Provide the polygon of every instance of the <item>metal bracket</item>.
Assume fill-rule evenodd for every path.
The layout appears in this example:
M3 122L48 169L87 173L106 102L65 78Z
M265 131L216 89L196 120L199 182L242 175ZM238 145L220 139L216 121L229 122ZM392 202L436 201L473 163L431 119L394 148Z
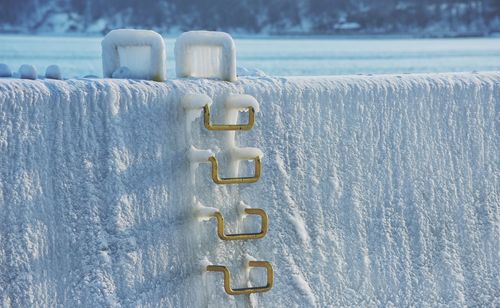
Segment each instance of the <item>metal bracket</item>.
M274 275L272 266L270 262L264 261L249 261L249 267L259 267L266 268L267 274L267 282L266 286L260 287L239 288L235 289L231 289L231 278L230 273L226 266L216 265L208 265L206 269L213 272L222 272L224 275L224 288L226 293L230 295L236 295L256 293L265 292L269 291L273 287L274 279Z
M212 165L212 177L213 181L217 184L233 184L254 183L259 180L261 173L261 161L259 156L253 158L255 165L255 171L254 176L250 177L225 178L220 178L218 171L218 162L216 156L210 156L209 159Z
M205 104L203 108L204 112L204 125L206 129L214 131L236 131L241 130L246 131L252 129L255 121L255 111L254 107L250 106L247 107L249 113L248 122L247 124L210 124L210 108L209 104Z
M258 239L262 238L267 234L268 228L268 217L265 211L261 209L255 208L247 208L243 210L247 214L253 215L257 215L261 217L261 231L257 233L230 234L225 234L224 229L224 219L221 213L217 211L213 215L217 220L217 233L220 239L225 240L241 240Z

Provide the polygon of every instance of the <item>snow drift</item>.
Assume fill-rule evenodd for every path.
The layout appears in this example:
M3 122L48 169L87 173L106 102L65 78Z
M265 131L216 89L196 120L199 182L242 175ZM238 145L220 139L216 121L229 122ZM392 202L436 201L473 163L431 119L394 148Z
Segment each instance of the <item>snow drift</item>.
M183 307L228 306L308 307L315 306L494 306L500 301L499 268L498 115L500 104L500 73L427 75L288 78L240 78L237 83L205 80L173 80L163 83L116 80L0 80L0 304L4 306L158 306ZM251 94L261 105L253 130L235 135L239 146L256 146L264 152L262 179L256 184L220 187L211 182L209 164L201 164L196 170L194 187L190 176L185 131L186 114L179 101L187 93L207 94L213 101L213 118L224 119L223 99L230 94ZM231 230L256 230L260 222L240 217L241 203L265 209L269 216L269 234L261 240L224 242L218 239L214 220L200 221L196 215L202 206L221 210ZM266 277L259 271L245 272L242 263L251 258L273 262L276 283L269 293L231 297L224 293L221 274L203 273L201 264L222 264L230 267L235 287L246 284L259 285ZM224 152L224 133L204 131L201 119L195 119L191 132L196 148ZM241 173L251 172L252 165L242 165Z

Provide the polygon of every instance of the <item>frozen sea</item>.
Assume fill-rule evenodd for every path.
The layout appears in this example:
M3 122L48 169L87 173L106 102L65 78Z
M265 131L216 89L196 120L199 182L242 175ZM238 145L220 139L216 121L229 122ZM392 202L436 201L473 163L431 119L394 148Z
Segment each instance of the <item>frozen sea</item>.
M291 75L335 75L405 73L443 72L500 71L500 38L423 39L391 38L275 38L250 38L236 38L237 54L237 65L247 68L257 68L270 75L284 76ZM102 76L100 37L64 37L0 35L0 63L6 63L15 71L22 64L33 64L41 74L49 64L57 64L61 67L64 77L82 77L86 75ZM175 39L166 37L166 43L168 54L167 60L168 76L174 76L174 64L173 51Z

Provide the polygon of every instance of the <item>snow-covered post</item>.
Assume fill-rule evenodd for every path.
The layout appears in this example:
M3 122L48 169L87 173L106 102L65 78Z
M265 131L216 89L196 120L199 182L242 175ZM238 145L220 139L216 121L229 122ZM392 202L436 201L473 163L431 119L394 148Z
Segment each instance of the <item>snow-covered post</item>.
M12 72L10 68L7 64L1 63L0 64L0 77L10 77L12 76Z
M102 41L103 76L109 78L125 78L142 79L158 81L164 81L166 78L166 54L164 41L160 34L149 30L121 29L110 31Z
M18 74L21 79L27 79L36 80L37 78L37 72L36 68L32 65L26 64L24 64L20 66Z
M190 31L184 33L176 40L175 47L176 73L177 77L182 77L219 78L223 80L234 82L237 80L236 71L236 58L235 45L232 37L228 34L223 32L207 31Z
M62 75L60 67L57 65L51 65L46 68L45 77L49 79L53 79L60 80L62 79Z

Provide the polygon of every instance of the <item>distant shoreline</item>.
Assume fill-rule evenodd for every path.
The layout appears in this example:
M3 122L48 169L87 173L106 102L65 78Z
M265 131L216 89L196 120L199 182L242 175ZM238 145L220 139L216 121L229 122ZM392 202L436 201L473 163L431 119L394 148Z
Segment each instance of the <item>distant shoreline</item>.
M490 33L486 34L476 33L416 33L412 34L404 33L338 33L327 34L307 33L245 33L226 31L236 39L324 39L439 39L470 38L500 38L500 33ZM98 38L103 37L106 33L84 32L40 32L18 31L4 31L0 30L0 35L13 36L25 36L56 37L94 37ZM176 37L183 32L160 32L163 37Z

